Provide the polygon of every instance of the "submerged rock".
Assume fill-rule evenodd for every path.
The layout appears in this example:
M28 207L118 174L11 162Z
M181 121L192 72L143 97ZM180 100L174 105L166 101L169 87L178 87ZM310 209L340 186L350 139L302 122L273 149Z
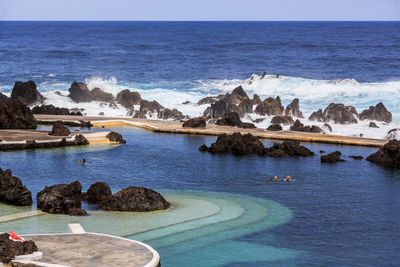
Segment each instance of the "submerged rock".
M112 192L110 188L107 183L103 182L95 182L97 183L91 185L87 191L87 192L82 194L82 200L84 200L88 202L89 203L96 204L100 204L100 202L112 196Z
M340 151L336 151L327 155L321 156L321 162L326 163L345 162L343 161L346 161L340 158L341 154L341 152Z
M112 142L117 142L121 144L125 144L127 140L123 139L122 135L116 132L112 131L106 135L107 139L108 139Z
M15 84L11 94L11 100L16 100L20 101L26 105L29 106L36 104L40 104L43 103L44 98L39 92L35 83L35 82L31 80L27 82L23 82L17 81Z
M75 215L78 213L84 213L77 210L81 208L81 194L82 185L77 181L70 184L63 184L55 185L48 187L47 186L41 191L37 195L37 207L41 210L45 212L57 214L68 214L72 213Z
M53 125L52 130L49 134L49 135L54 136L68 136L70 135L70 131L69 128L65 127L63 122L61 121L56 121Z
M109 197L102 201L99 205L100 208L105 210L120 211L135 211L142 212L160 210L164 210L170 207L170 203L165 200L163 196L157 192L153 190L142 187L138 187L130 186Z
M363 156L358 156L352 155L348 157L355 159L353 160L362 160L363 158Z
M388 111L382 102L379 102L375 107L370 105L369 109L363 111L359 114L359 118L362 120L368 119L369 120L383 121L389 123L392 121L392 113Z
M37 246L33 241L29 240L25 241L24 243L20 242L17 242L10 240L10 235L7 233L4 233L0 234L0 263L6 264L7 267L8 265L16 256L33 254L34 252L38 251L38 247ZM15 265L11 264L10 267Z
M17 100L10 100L2 99L3 102L0 107L0 129L36 129L37 127L36 121L30 109L26 105L21 102Z
M315 133L320 133L324 131L319 127L314 125L310 126L304 126L299 120L295 120L297 121L290 127L290 131L308 132Z
M205 128L206 126L206 120L203 118L193 118L188 120L183 123L182 127L187 128Z
M30 191L23 185L21 180L17 177L12 176L11 170L3 171L0 167L0 201L9 204L19 206L32 206L32 195Z
M377 123L371 122L369 124L370 129L371 128L380 128L375 124Z
M367 157L367 160L376 164L389 167L400 168L400 141L395 140L391 140L387 143L376 152Z

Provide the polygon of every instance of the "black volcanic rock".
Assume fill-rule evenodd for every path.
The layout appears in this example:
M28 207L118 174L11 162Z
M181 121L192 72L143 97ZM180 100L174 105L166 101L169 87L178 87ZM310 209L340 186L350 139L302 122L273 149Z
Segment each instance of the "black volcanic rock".
M158 111L157 116L158 119L180 121L188 118L188 117L183 115L179 110L175 109L174 109L163 108Z
M214 154L222 154L245 155L249 155L253 154L260 155L265 155L265 148L261 141L256 137L250 134L241 135L243 134L236 132L231 135L225 135L225 134L218 136L216 142L211 144L207 151Z
M323 114L322 109L318 109L320 110L314 112L309 116L308 120L312 121L325 122L325 118Z
M54 136L69 136L71 132L70 132L69 128L64 126L64 123L61 121L56 121L53 125L52 130L49 134L49 135Z
M164 210L170 207L170 203L165 200L163 196L157 192L153 190L142 187L138 187L130 186L109 197L102 201L99 205L100 208L104 210L121 211L135 211L142 212L160 210Z
M389 123L392 121L392 113L388 111L382 102L380 102L374 107L375 106L370 106L368 110L363 111L359 114L359 118L362 120L368 119L369 120L383 121Z
M270 98L266 98L263 102L256 106L255 113L265 116L266 115L270 116L273 115L283 115L284 109L284 108L281 103L279 96L275 98L268 97Z
M233 112L225 114L222 118L221 118L217 120L216 124L220 126L235 126L241 128L256 128L254 124L250 123L244 123L240 120L239 116L236 112Z
M334 123L347 124L353 124L358 122L357 120L358 114L355 108L351 106L346 106L343 104L330 103L326 109L322 112L322 110L318 110L317 112L314 112L310 115L309 120L313 121L326 122L333 121Z
M319 127L314 125L310 126L304 126L299 120L295 120L297 121L290 127L290 131L308 132L315 133L320 133L324 131Z
M23 185L21 180L17 177L12 176L11 170L3 171L0 167L0 201L5 203L14 205L19 206L32 206L32 195L30 191Z
M288 105L287 106L285 110L285 116L292 116L300 118L303 118L303 115L299 108L299 100L300 99L296 98Z
M205 128L206 126L206 120L203 118L193 118L188 120L183 123L182 127L187 128Z
M363 158L363 156L358 156L352 155L348 157L355 159L353 160L362 160Z
M314 153L306 147L301 145L299 141L290 140L286 140L281 143L274 143L274 144L271 148L267 149L266 155L272 157L284 157L288 156L293 157L305 157L314 156Z
M23 242L17 242L10 240L10 235L7 233L4 233L0 234L0 263L6 264L6 266L18 266L14 264L10 264L10 263L16 256L33 254L34 252L38 251L38 247L37 246L33 241L29 240ZM22 265L25 266L29 266L27 265Z
M69 96L73 101L78 103L81 102L89 102L92 100L89 89L88 88L86 84L74 81L69 89Z
M82 185L77 181L70 184L63 184L55 185L48 187L47 186L41 191L37 195L37 207L45 212L57 214L68 214L73 213L75 216L78 212L76 210L81 208L81 194Z
M108 139L112 142L117 142L121 144L125 144L127 140L123 139L122 135L116 132L112 131L106 135L107 139Z
M396 140L391 140L387 143L376 152L367 157L367 160L376 164L389 167L400 168L400 141Z
M128 89L127 89L120 91L117 95L116 102L120 104L124 107L127 108L131 108L135 105L140 105L141 101L142 101L141 96L138 92L133 92Z
M36 121L30 109L26 105L21 102L17 100L7 100L3 99L3 102L0 107L0 129L36 129L37 127Z
M110 188L107 183L103 182L97 182L93 184L92 184L87 191L87 192L82 194L82 200L89 202L87 203L98 204L104 200L112 196L112 192Z
M204 144L199 147L199 151L204 152L206 152L208 149L208 147Z
M42 105L40 106L36 106L32 109L32 113L35 114L40 114L59 115L76 115L76 113L72 114L70 113L69 109L65 108L59 108L52 105Z
M112 94L110 93L105 92L101 90L102 89L95 87L97 88L93 88L90 92L91 101L95 101L108 102L108 103L113 102L114 99Z
M269 131L281 131L282 129L282 127L281 126L276 124L277 125L271 125L266 129Z
M294 123L294 119L293 121L292 117L288 116L274 116L271 121L271 124L288 125L293 125Z
M369 124L370 129L371 128L380 128L375 124L377 123L371 122Z
M341 152L340 151L336 151L327 155L321 156L321 162L326 163L332 163L341 162L346 161L340 158L341 154Z
M43 103L44 98L39 92L36 85L33 80L32 82L31 80L27 82L23 82L17 81L15 84L10 97L13 100L18 100L28 106L36 104L40 104Z
M325 123L323 126L323 128L330 132L332 132L332 128L329 124Z

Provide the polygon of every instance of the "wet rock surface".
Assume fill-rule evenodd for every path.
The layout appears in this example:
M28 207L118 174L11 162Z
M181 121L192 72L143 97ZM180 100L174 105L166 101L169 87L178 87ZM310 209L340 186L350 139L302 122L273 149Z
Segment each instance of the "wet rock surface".
M367 157L367 160L373 163L384 166L396 168L400 168L400 141L395 140L391 140L387 143L376 152Z
M102 201L99 205L100 208L105 210L120 211L135 211L142 212L160 210L164 210L170 207L170 203L165 200L163 196L157 192L153 190L142 187L137 187L131 186L125 189L124 189Z
M82 188L81 184L77 181L70 184L61 184L55 185L48 187L47 186L41 191L37 195L37 207L41 210L45 212L56 214L69 214L76 215L80 213L84 215L85 212L80 211L81 207L81 192Z
M291 116L301 118L303 118L303 115L301 111L300 112L299 104L299 100L300 99L296 98L288 105L287 106L285 110L285 116Z
M370 105L369 109L363 111L359 114L359 118L362 120L368 119L369 120L383 121L389 123L392 121L392 113L388 111L382 102L379 102L375 107Z
M62 121L56 121L53 125L52 130L49 134L49 135L54 136L69 136L71 133L69 129L69 128L66 127Z
M0 167L0 201L9 204L19 206L32 206L32 196L31 192L27 188L27 187L23 185L21 179L17 177L13 176L11 170L7 170L3 171Z
M140 105L140 104L142 100L141 95L137 92L130 91L129 89L127 89L120 91L117 95L116 102L126 108L130 108L134 106L135 105Z
M216 125L223 126L235 126L241 128L256 128L254 124L250 123L243 123L240 119L238 113L234 112L232 112L224 115L221 119L217 120Z
M56 107L52 105L43 105L39 106L35 106L32 110L32 113L35 114L40 114L59 115L69 115L82 116L82 114L79 110L79 112L70 112L69 109Z
M387 134L386 139L391 140L400 140L400 128L395 128L390 130L389 130Z
M282 129L283 128L279 125L271 125L266 129L269 131L281 131Z
M358 122L357 120L358 114L355 108L351 106L346 106L343 104L341 104L332 103L327 106L324 111L320 110L317 111L312 113L309 118L310 121L314 121L325 122L333 121L334 123L347 124L353 124Z
M214 154L231 154L239 156L248 155L254 155L276 157L289 157L287 156L296 157L301 156L303 157L314 156L314 153L306 147L300 145L300 142L296 141L285 141L281 143L275 143L271 148L265 148L263 144L258 137L254 137L253 135L249 134L242 135L241 133L235 133L231 136L225 135L219 135L215 143L212 143L210 147L203 145L198 149L201 151L207 151Z
M340 151L336 151L331 153L330 153L327 155L321 156L321 162L326 163L330 163L342 162L346 161L340 158L341 154L341 152Z
M362 156L350 155L349 157L355 160L361 160L365 157Z
M30 240L25 241L24 243L20 242L16 242L9 239L10 235L7 233L3 233L1 234L0 235L0 262L6 264L10 263L16 256L23 255L28 255L38 251L38 248L34 242Z
M100 202L112 196L112 192L110 188L107 183L103 182L95 182L97 183L91 185L87 191L87 192L82 194L82 200L84 200L88 202L89 203L96 204L100 204Z
M94 88L93 90L89 90L86 84L79 82L74 81L69 89L69 96L73 101L77 103L84 102L98 101L105 102L112 102L113 98L112 94L103 91L99 88Z
M371 128L380 128L375 124L377 123L371 122L369 124L370 129Z
M20 101L26 105L29 106L36 104L40 104L43 103L44 97L40 94L34 81L31 80L27 82L23 82L17 81L15 84L11 94L11 100L16 100Z
M265 116L266 115L270 116L273 115L283 115L284 109L284 108L281 103L279 96L275 97L277 98L270 98L272 97L267 98L255 108L255 113L261 115Z
M294 119L293 121L292 117L288 116L274 116L271 121L271 124L288 125L293 125L294 123Z
M313 133L320 133L324 131L319 127L314 125L310 126L304 126L299 120L295 120L297 121L290 127L290 131L308 132Z
M202 118L193 118L188 120L183 123L182 127L187 128L205 128L206 126L206 119Z
M125 144L127 140L123 139L122 135L116 132L112 131L106 135L107 139L108 139L112 142L117 142L121 144Z

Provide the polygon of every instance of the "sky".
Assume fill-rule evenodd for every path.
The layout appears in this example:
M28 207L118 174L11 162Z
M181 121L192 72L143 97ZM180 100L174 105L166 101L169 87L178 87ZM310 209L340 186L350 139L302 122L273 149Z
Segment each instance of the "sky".
M133 21L152 20L162 21L167 20L187 20L192 21L205 20L272 21L277 21L343 20L347 21L360 20L400 20L400 0L274 0L150 0L0 0L0 20L129 20Z

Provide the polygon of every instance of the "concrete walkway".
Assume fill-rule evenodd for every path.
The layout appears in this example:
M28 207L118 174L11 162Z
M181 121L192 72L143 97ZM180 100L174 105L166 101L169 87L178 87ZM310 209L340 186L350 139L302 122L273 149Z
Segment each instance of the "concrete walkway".
M388 140L378 139L353 137L334 135L288 131L268 131L264 129L244 129L235 127L210 125L203 129L186 128L182 128L182 122L178 122L153 120L126 118L98 117L79 117L79 119L91 121L94 127L119 127L128 126L137 127L157 132L169 133L190 134L210 135L231 134L235 132L241 132L242 134L249 133L260 138L276 140L295 140L307 142L314 142L347 145L367 146L374 147L382 147ZM73 121L78 120L76 116L41 115L35 115L36 119L41 120L62 120Z

